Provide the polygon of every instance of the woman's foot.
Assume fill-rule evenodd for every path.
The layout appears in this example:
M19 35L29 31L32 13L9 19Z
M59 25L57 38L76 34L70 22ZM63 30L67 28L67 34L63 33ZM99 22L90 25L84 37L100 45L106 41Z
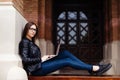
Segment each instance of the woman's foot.
M107 71L112 67L111 63L107 63L109 64L99 65L98 64L99 68L95 67L97 68L92 70L94 71L90 71L88 72L92 75L101 75ZM94 67L93 66L93 68L94 68ZM97 69L98 69L98 70L97 71Z

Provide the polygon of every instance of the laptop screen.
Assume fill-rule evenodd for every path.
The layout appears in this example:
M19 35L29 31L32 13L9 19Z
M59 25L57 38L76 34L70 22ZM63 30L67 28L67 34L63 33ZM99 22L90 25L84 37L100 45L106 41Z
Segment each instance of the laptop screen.
M57 55L58 55L61 43L61 41L60 41L57 47L56 54Z

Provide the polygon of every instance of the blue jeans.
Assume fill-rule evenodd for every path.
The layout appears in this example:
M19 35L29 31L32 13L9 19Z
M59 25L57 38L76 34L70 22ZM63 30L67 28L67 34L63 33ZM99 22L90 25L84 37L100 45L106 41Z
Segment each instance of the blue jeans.
M87 70L91 71L92 70L92 66L94 65L90 65L83 62L77 58L71 53L69 51L65 50L65 51L59 53L59 55L42 63L41 64L41 68L31 73L32 75L37 76L47 75L47 74L62 68L65 67L69 67L67 66L74 68L74 69L83 70Z

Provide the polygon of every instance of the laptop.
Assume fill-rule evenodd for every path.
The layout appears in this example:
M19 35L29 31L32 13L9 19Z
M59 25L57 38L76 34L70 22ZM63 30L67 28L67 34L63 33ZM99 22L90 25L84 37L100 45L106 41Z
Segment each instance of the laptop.
M44 55L41 59L42 59L42 62L46 61L52 58L57 56L59 53L61 42L61 40L58 45L56 50L55 55L50 55L52 57L49 57L49 55Z

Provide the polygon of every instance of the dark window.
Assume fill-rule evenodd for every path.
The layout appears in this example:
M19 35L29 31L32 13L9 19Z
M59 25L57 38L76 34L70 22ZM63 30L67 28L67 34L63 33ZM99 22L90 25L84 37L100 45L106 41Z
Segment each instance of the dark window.
M103 11L102 6L103 8L103 1L101 0L91 0L93 1L87 0L68 0L70 1L64 0L53 0L53 28L54 26L53 41L56 46L57 44L57 42L61 40L62 44L61 46L61 50L67 49L68 50L74 54L76 56L86 62L90 63L94 63L98 62L103 59L103 39L104 41L103 37L104 29L103 31L104 23L103 25L104 20Z

